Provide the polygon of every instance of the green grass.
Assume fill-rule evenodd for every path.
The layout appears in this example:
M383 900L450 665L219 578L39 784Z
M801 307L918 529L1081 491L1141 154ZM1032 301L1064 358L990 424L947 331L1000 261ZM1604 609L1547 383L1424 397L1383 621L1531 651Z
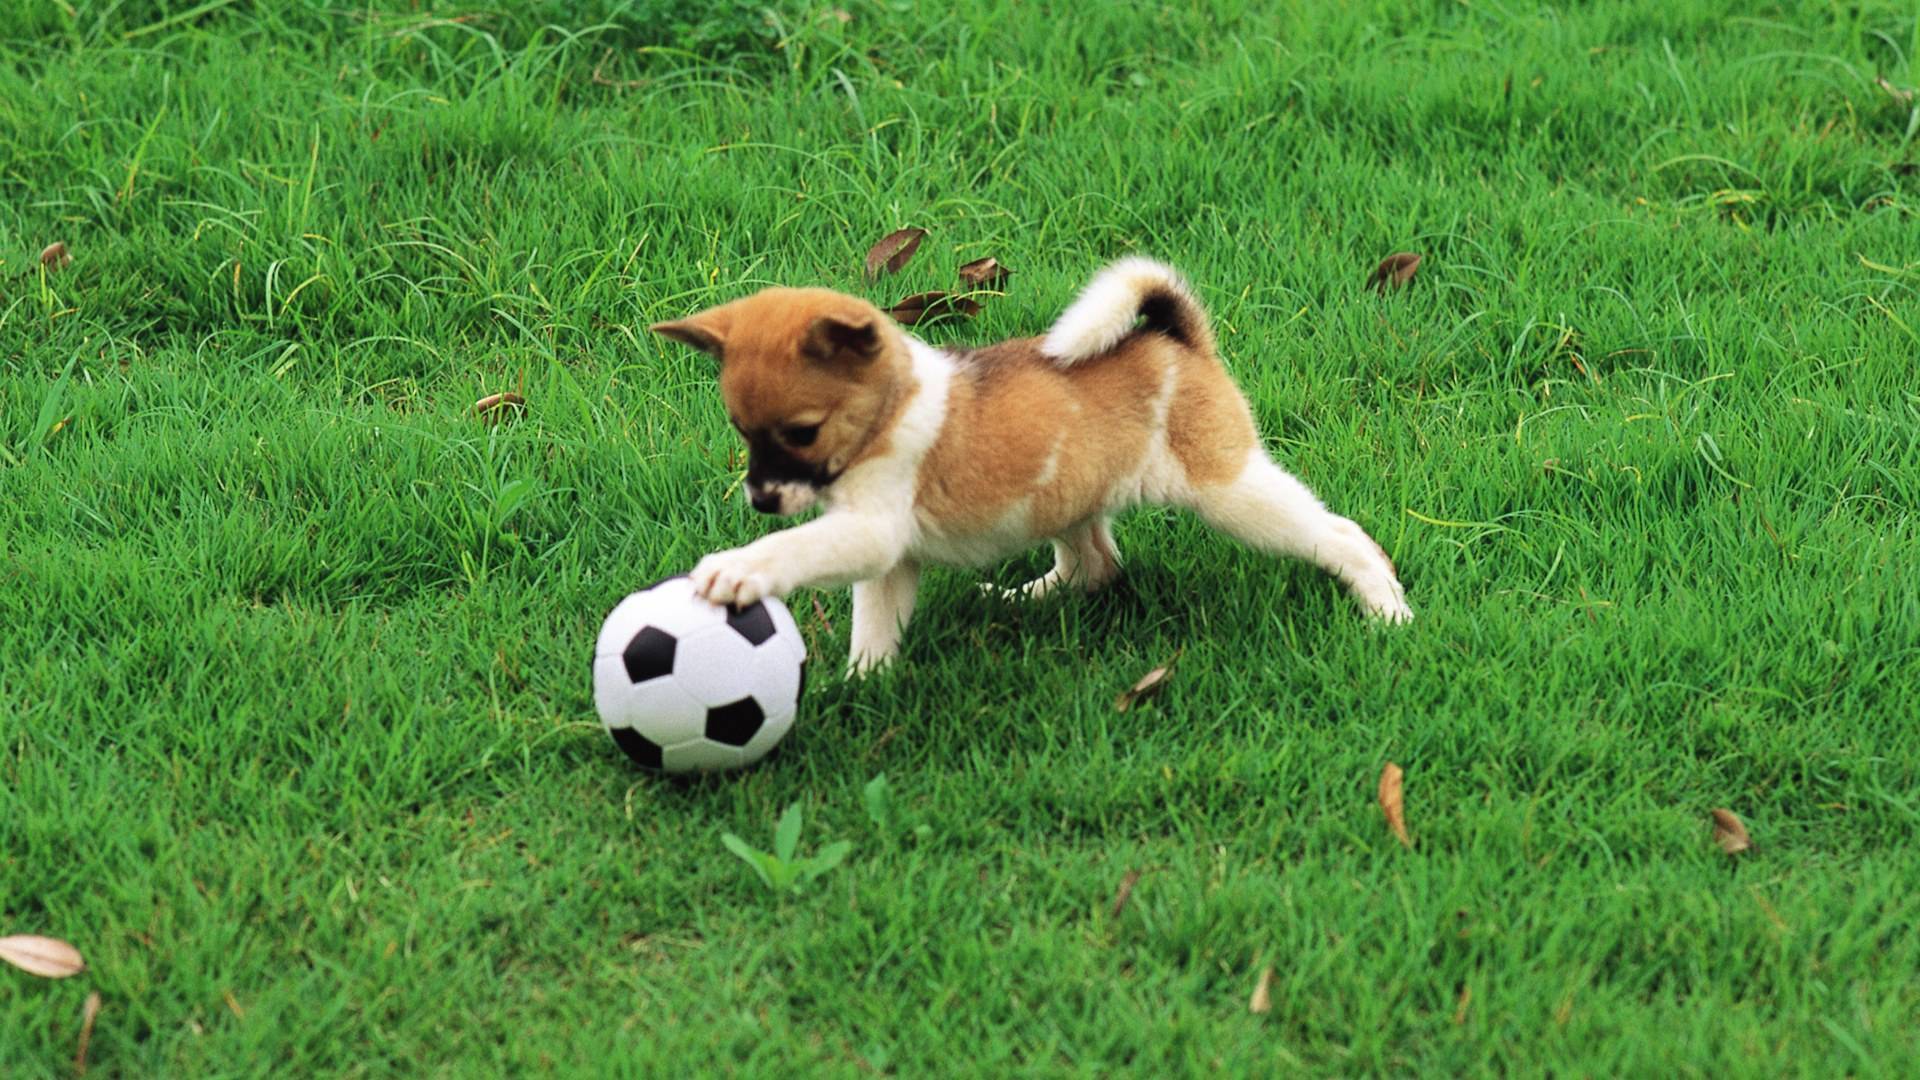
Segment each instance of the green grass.
M0 15L0 925L73 940L91 970L55 984L0 968L0 1074L69 1075L86 993L105 999L90 1053L96 1076L691 1072L843 1075L1910 1075L1920 1064L1920 731L1920 141L1920 112L1874 83L1920 84L1920 20L1909 2L1623 0L1601 4L878 5L750 7L615 3L448 6L25 0ZM796 733L762 768L690 784L637 775L597 728L586 671L598 618L629 590L766 529L734 496L735 454L706 360L643 328L770 282L832 285L891 302L990 254L1017 272L976 321L929 335L965 343L1040 331L1102 260L1136 249L1173 261L1195 278L1277 455L1394 553L1419 620L1380 633L1317 571L1255 557L1178 514L1140 513L1118 528L1130 575L1114 593L1016 611L975 595L969 573L934 573L896 671L845 684L846 596L795 597L819 665ZM776 897L720 844L729 830L762 847L790 803L805 807L804 853L850 839L853 854L799 897ZM866 246L905 224L932 231L902 275L875 286L857 277ZM1404 765L1412 849L1388 836L1373 791L1385 761ZM1411 289L1383 300L1360 289L1378 259L1400 249L1427 256ZM1114 693L1182 648L1177 674L1152 704L1116 714ZM1757 847L1732 865L1708 837L1711 807L1741 813ZM523 386L527 414L492 428L468 415L475 398ZM860 792L884 771L897 822L870 825ZM36 253L66 241L73 266L43 274ZM1039 553L988 573L1007 584L1042 567ZM1251 1015L1248 996L1270 965L1272 1010Z

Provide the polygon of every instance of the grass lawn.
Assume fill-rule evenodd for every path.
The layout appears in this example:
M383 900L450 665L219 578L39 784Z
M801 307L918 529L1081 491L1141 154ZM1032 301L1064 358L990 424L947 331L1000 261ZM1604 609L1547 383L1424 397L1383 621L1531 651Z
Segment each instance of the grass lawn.
M101 994L92 1072L110 1076L600 1074L1912 1076L1920 1053L1920 110L1920 16L1908 0L1078 4L677 4L647 0L495 4L23 0L0 11L0 933L47 933L78 945L90 970L56 983L0 967L0 1075L71 1076L84 998ZM1393 553L1419 618L1383 632L1312 567L1264 559L1168 511L1122 520L1123 587L1019 610L977 594L974 573L933 572L896 670L847 683L847 595L795 595L816 664L799 726L775 758L741 775L674 783L636 772L598 728L587 670L599 618L628 591L766 530L736 492L741 465L705 359L644 329L768 283L835 285L887 304L991 255L1016 272L973 321L927 330L939 343L1040 332L1099 264L1132 250L1167 258L1193 277L1277 456ZM729 830L764 846L791 803L804 808L803 852L847 839L852 856L798 896L774 896L720 842ZM931 233L898 277L861 279L867 246L903 225ZM1404 766L1410 849L1387 832L1374 790L1386 762ZM1362 283L1394 251L1425 256L1410 287L1379 297ZM1755 847L1730 860L1709 835L1717 806L1745 819ZM1163 693L1122 714L1115 693L1179 652ZM471 415L476 398L518 388L528 408L498 425ZM871 822L861 791L884 772L893 819ZM1045 567L1040 552L981 573L1009 585Z

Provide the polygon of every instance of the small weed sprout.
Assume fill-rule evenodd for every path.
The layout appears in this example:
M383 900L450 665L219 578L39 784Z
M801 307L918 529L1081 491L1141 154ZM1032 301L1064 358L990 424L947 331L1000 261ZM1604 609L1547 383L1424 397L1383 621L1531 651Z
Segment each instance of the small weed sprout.
M797 858L798 841L802 826L802 814L799 804L795 802L786 809L776 827L773 853L762 852L731 832L723 833L722 844L755 871L766 886L777 894L796 895L809 883L840 865L852 849L851 842L842 840L829 844L807 858Z

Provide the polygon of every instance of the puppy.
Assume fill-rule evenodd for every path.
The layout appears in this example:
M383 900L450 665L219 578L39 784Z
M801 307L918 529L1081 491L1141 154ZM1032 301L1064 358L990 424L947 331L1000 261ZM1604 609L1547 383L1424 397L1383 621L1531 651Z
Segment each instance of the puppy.
M1097 590L1120 570L1109 521L1126 508L1152 502L1191 508L1212 525L1263 551L1310 560L1345 583L1369 615L1394 623L1413 617L1390 559L1356 523L1328 511L1306 487L1263 453L1249 406L1219 360L1208 317L1185 282L1166 265L1135 256L1102 270L1045 335L960 352L936 348L912 336L864 300L825 289L772 288L650 329L713 355L730 420L749 448L746 493L756 511L787 516L821 506L814 520L703 559L691 573L697 593L714 602L744 604L804 587L853 585L850 671L859 673L893 658L913 608L923 565L981 566L1048 540L1055 549L1054 567L1008 596L1035 600L1063 587Z

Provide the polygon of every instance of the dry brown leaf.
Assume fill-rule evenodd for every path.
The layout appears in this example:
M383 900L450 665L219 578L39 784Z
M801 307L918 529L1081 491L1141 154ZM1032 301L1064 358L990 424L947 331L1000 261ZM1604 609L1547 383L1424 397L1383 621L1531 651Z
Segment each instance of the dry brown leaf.
M1742 821L1730 809L1716 808L1711 813L1714 825L1713 830L1713 839L1728 856L1735 856L1750 849L1751 845L1750 837Z
M1367 280L1366 287L1384 294L1405 287L1412 279L1423 258L1420 254L1403 252L1391 255L1382 260Z
M57 271L67 268L72 262L72 256L66 244L60 241L56 241L47 245L40 253L39 260L43 267L50 271Z
M1463 983L1458 994L1456 1010L1453 1015L1453 1025L1458 1026L1464 1024L1466 1020L1471 1000L1471 987Z
M1132 687L1115 697L1115 710L1125 713L1138 701L1158 692L1170 674L1172 661L1167 664L1156 668L1143 675Z
M1411 847L1411 840L1404 820L1403 787L1404 772L1401 767L1389 761L1381 772L1378 789L1378 799L1392 833L1404 846Z
M1110 917L1117 918L1128 904L1133 890L1142 875L1142 871L1138 869L1130 869L1123 877L1118 888L1112 905Z
M974 300L937 291L931 291L906 297L889 309L889 315L904 326L927 325L959 318L970 318L978 314L982 307Z
M71 945L60 940L34 935L17 935L0 938L0 959L32 974L49 978L65 978L78 974L86 968L80 953Z
M611 79L604 75L603 70L606 61L611 58L613 49L609 48L604 51L600 60L593 69L590 76L591 80L594 84L619 89L635 89L646 85L645 80L619 80ZM379 137L376 132L375 138Z
M914 254L926 234L925 229L913 228L903 228L890 233L872 247L866 257L865 270L870 279L898 272Z
M1004 282L1011 272L991 256L966 263L958 268L958 275L965 282L983 287L992 288Z
M872 745L868 747L863 756L866 758L870 758L877 754L899 735L902 729L899 725L889 726Z
M1270 965L1263 968L1249 1003L1249 1012L1256 1015L1268 1013L1271 1009L1270 988L1274 969Z
M510 406L516 411L525 407L525 398L517 393L509 391L489 395L478 400L474 405L472 411L477 416L487 416L503 407Z
M74 1067L76 1075L84 1076L87 1070L87 1061L90 1038L103 1002L98 991L89 993L83 1007L83 1015Z
M1896 100L1903 104L1911 103L1915 96L1915 89L1900 87L1888 80L1884 75L1876 76L1876 84Z

